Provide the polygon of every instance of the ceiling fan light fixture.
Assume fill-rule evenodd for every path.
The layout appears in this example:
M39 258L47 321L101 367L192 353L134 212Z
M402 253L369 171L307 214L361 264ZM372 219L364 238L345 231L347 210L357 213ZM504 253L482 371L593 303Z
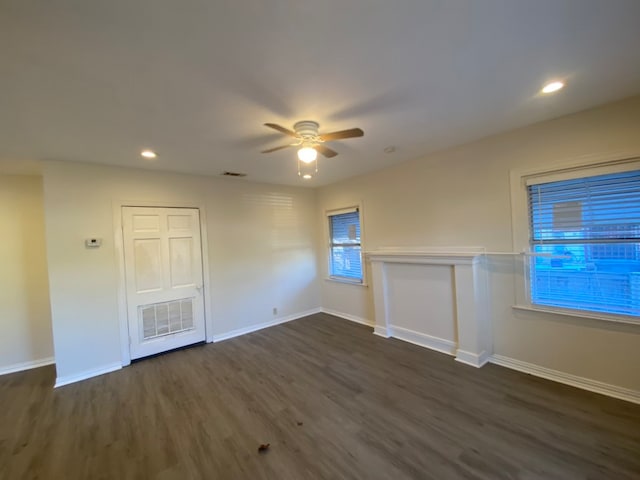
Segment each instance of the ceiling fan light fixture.
M303 179L308 180L317 174L318 170L318 163L317 158L309 162L306 162L299 158L297 162L298 170L298 175Z
M306 146L298 150L298 156L299 160L305 163L310 163L314 162L317 158L317 152L313 147Z
M345 130L336 131L319 135L318 131L319 127L318 122L306 120L295 123L292 130L286 128L274 123L265 123L264 125L281 133L289 137L292 137L296 140L289 144L263 150L262 153L269 153L281 150L290 147L297 147L297 159L298 174L302 179L309 180L317 174L318 170L318 153L327 158L332 158L339 154L325 145L325 142L336 140L342 140L351 138L362 137L365 133L359 128L353 128Z

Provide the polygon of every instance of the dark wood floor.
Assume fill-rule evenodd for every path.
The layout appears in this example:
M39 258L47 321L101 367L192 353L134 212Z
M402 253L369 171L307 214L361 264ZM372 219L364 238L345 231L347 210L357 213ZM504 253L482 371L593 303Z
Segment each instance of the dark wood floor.
M176 352L143 361L121 371L53 390L54 369L50 367L0 377L0 478L9 480L36 479L344 479L616 479L640 479L640 406L608 398L491 365L478 370L455 362L453 358L396 340L377 338L368 328L321 314L231 340ZM256 451L262 442L272 445L264 455Z

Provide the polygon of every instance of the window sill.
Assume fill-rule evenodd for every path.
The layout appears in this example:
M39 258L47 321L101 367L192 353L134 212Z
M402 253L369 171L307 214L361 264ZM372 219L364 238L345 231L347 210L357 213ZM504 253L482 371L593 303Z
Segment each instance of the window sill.
M530 311L535 312L581 318L604 321L608 322L630 324L640 326L640 318L637 319L633 317L621 315L612 315L600 314L594 312L554 308L550 307L548 308L530 305L514 305L511 307L515 310Z
M364 287L368 287L369 286L365 283L361 281L354 281L346 279L339 278L333 277L325 277L325 281L333 282L336 283L345 284Z

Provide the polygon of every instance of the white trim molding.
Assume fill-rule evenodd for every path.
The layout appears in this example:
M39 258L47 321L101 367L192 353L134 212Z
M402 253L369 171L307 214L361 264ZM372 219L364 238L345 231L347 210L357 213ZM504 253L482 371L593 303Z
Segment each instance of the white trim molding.
M113 372L121 369L123 365L119 362L117 362L97 368L84 371L76 374L70 375L63 377L57 377L54 387L55 388L61 387L69 384L74 383L94 377Z
M13 364L2 367L0 367L0 375L3 375L23 371L53 364L55 364L55 360L54 357L46 357L46 358L30 361Z
M365 237L363 201L357 201L346 207L332 208L324 210L323 228L326 259L325 263L326 273L324 280L332 282L366 287L367 269L367 265L363 258L361 264L361 279L354 281L337 277L333 277L331 273L332 237L331 231L330 220L331 216L354 212L358 213L360 232L360 243L361 251L364 253Z
M456 342L436 337L401 327L393 326L389 330L389 336L410 343L433 350L450 355L455 356L457 351L457 346Z
M364 282L364 278L362 281L351 281L337 277L325 277L324 281L337 283L341 284L358 286L363 287L368 287L368 284Z
M201 199L188 202L162 201L163 200L148 201L115 199L112 203L112 208L114 232L114 259L118 274L117 296L118 302L118 318L120 334L121 366L128 366L131 362L129 336L129 325L127 307L125 268L123 235L122 212L123 207L133 206L140 207L191 208L199 210L200 229L202 256L205 327L205 336L207 344L214 341L213 334L214 323L212 313L211 289L207 233L207 224L205 204Z
M483 366L492 352L492 337L488 301L488 280L484 264L484 247L464 247L430 248L422 250L389 247L366 253L366 258L371 264L371 270L375 315L374 334L384 337L396 337L435 350L455 355L460 362L477 367ZM389 294L389 264L408 264L428 266L447 266L452 268L452 294L454 298L454 324L452 328L457 334L455 341L433 337L423 332L418 332L397 327L390 306L395 301Z
M478 247L463 247L447 250L441 249L415 250L403 248L393 248L389 247L367 252L365 254L367 259L372 262L397 263L425 264L432 265L454 265L473 264L479 262L481 257L485 252L484 248Z
M544 367L504 356L495 354L489 357L489 362L501 366L542 378L600 394L638 404L640 404L640 391L630 389L613 385Z
M388 338L392 336L388 328L378 325L374 325L374 332L373 330L374 335L376 335L384 338Z
M363 325L374 328L373 333L384 338L392 337L404 341L450 355L456 355L456 343L452 341L432 336L401 327L393 326L386 328L375 325L375 322L356 316L329 309L323 308L321 312Z
M326 308L322 308L321 311L324 313L341 318L347 320L360 324L365 325L370 327L374 327L375 323L374 321L353 315Z
M270 321L235 330L222 334L212 336L215 342L221 341L287 322L321 312L322 308L316 308ZM57 378L54 388L56 388L115 371L119 370L124 366L119 362L89 370L76 374Z
M550 307L534 305L512 305L513 310L518 310L530 312L535 312L554 315L566 316L578 318L595 320L607 322L614 322L631 325L640 325L640 318L625 315L611 314L601 314L597 312L585 310L577 310L554 307Z
M485 365L489 360L489 354L485 351L483 351L478 354L458 349L456 352L456 356L455 360L461 363L475 367L479 368Z
M542 181L547 182L625 171L640 168L640 151L615 151L593 153L580 156L554 160L552 164L540 165L530 169L510 169L511 224L512 228L512 251L517 252L530 252L530 235L529 208L527 190L527 183L536 183ZM515 288L515 308L524 309L530 306L532 311L540 311L537 307L531 303L527 261L521 265L522 270L514 276ZM628 322L618 316L599 315L599 320ZM536 182L531 181L537 178ZM557 314L561 312L552 312Z
M221 334L213 335L213 342L218 342L226 340L247 334L284 323L299 319L311 315L322 312L322 308L318 307L313 309L268 321L229 331Z

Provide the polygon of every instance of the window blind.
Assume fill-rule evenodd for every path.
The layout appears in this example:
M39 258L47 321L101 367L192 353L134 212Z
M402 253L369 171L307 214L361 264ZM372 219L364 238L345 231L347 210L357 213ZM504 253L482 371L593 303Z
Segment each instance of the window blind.
M538 304L583 310L640 316L640 171L629 171L532 185L528 186L531 245L533 252L548 255L532 257L530 268L531 301Z
M330 253L330 275L353 280L362 280L361 240L360 235L360 225L359 212L356 210L345 213L341 213L329 215L331 252Z

